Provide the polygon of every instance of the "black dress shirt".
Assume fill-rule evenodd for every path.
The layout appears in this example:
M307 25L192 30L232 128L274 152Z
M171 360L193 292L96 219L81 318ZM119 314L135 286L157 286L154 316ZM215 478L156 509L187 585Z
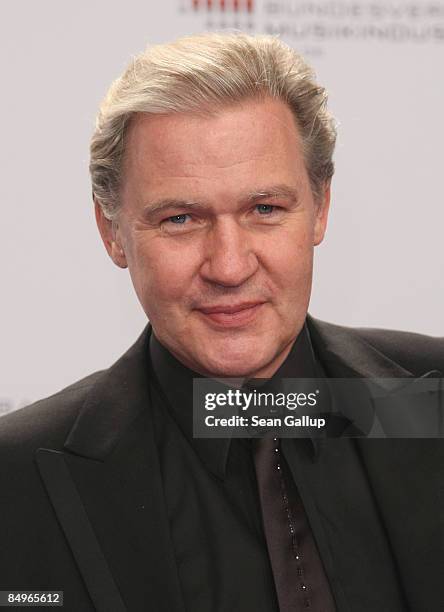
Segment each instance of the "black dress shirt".
M193 439L192 398L193 379L200 376L183 365L162 346L153 333L150 342L150 359L157 379L151 389L156 443L158 448L172 543L175 554L178 575L186 609L195 612L279 612L276 592L261 519L261 511L250 439ZM325 450L322 440L300 439L282 441L282 456L300 473L296 478L294 469L286 468L291 497L296 505L296 523L309 548L304 567L305 579L311 593L307 609L316 612L325 612L316 590L327 591L333 606L333 598L341 611L343 581L354 580L353 565L357 561L345 559L333 561L331 552L332 542L323 520L328 520L328 511L322 517L322 508L337 503L337 495L332 496L328 473L322 459L322 453L329 468L341 469L334 463L337 453ZM371 525L375 532L375 550L370 552L371 562L381 563L382 572L376 571L377 580L384 575L380 594L375 595L375 607L381 600L388 611L402 609L392 560L365 476L361 474L356 493L360 502L368 505L363 520L363 527ZM285 361L271 379L272 384L283 378L311 378L319 376L322 370L314 355L307 329L305 325ZM349 473L361 469L351 440L343 440L343 455ZM351 592L355 588L359 601L361 584L351 586ZM310 470L311 474L308 486L305 476Z

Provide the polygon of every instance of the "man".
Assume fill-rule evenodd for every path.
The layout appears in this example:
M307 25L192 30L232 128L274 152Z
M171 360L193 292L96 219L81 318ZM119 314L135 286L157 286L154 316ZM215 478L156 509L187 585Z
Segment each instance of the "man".
M91 148L91 171L97 222L106 249L116 265L129 269L134 287L150 323L135 345L109 370L95 373L50 398L3 418L0 427L2 512L1 590L64 591L64 609L75 611L250 611L299 610L368 612L441 609L444 599L443 576L444 504L441 470L444 463L444 446L439 440L291 439L280 440L202 439L192 435L192 384L195 377L267 378L276 389L283 378L339 377L400 378L408 381L444 369L443 340L398 332L353 330L315 321L307 315L312 279L313 248L323 240L329 210L335 128L325 105L327 97L300 56L274 38L229 34L194 36L154 48L139 56L111 89L101 109Z

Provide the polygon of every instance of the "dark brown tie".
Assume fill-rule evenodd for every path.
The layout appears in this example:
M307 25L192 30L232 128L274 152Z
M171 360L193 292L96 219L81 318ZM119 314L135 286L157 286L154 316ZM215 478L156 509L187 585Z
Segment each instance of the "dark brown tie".
M312 610L314 612L334 612L336 608L301 500L293 483L280 449L279 439L269 437L254 440L254 459L265 535L275 583L280 612L295 612Z

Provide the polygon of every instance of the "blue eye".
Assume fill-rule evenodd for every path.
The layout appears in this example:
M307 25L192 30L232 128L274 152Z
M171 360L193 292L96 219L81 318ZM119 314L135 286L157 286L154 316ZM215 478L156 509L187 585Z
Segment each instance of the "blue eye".
M273 212L275 208L275 206L267 204L259 204L261 205L257 205L257 207L258 211L262 214L269 214Z
M185 223L186 217L188 217L188 215L186 214L182 214L180 215L176 215L168 218L167 220L175 224L181 224Z

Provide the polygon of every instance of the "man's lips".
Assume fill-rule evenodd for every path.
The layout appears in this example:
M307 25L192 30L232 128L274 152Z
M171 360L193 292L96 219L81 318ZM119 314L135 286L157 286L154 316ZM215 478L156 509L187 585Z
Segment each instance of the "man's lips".
M207 307L200 307L197 309L206 314L222 313L229 314L233 314L240 311L251 308L260 304L264 302L258 301L253 302L245 302L237 304L223 305L218 305Z
M255 301L253 302L245 302L237 304L223 305L216 305L197 308L197 310L205 316L205 319L214 323L218 326L227 327L236 327L248 324L254 320L257 315L260 308L264 303L263 301Z

